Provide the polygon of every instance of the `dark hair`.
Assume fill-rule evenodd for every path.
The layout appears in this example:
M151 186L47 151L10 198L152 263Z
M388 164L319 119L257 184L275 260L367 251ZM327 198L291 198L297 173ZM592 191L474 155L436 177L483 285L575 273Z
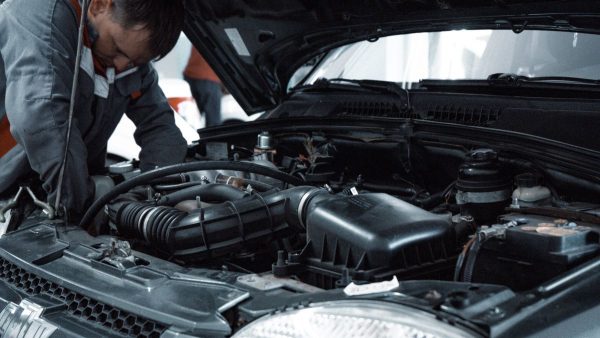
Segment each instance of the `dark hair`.
M175 45L183 28L184 16L184 11L183 0L112 0L113 4L113 14L117 22L126 28L130 28L136 25L142 25L150 31L149 42L149 46L151 53L159 59L165 56Z

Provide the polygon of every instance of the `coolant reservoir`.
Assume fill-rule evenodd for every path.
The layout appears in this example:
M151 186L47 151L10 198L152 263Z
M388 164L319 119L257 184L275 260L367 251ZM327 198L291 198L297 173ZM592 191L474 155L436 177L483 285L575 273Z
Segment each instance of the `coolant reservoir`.
M547 187L540 185L541 177L538 175L531 173L527 173L516 176L516 181L517 187L512 194L513 206L532 207L548 204L551 202L551 192Z

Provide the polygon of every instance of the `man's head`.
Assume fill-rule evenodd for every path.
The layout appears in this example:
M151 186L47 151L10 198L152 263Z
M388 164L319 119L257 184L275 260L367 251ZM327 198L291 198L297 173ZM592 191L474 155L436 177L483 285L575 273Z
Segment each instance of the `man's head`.
M88 19L98 34L93 46L93 52L107 67L115 67L119 72L135 65L145 64L151 60L164 57L174 46L179 36L183 26L184 14L182 0L92 0L88 12Z

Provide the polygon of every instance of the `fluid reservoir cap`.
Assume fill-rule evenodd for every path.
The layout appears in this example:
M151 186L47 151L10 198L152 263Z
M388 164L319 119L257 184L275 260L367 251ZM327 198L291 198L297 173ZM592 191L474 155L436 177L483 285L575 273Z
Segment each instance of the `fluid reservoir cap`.
M111 164L108 169L110 174L122 174L132 172L134 169L134 165L129 161L122 161L124 162L114 163L116 164Z
M529 188L537 186L539 186L541 181L541 177L539 174L529 173L525 173L516 176L516 183L518 187L522 187Z
M270 133L267 131L262 131L257 137L257 141L256 148L265 150L273 148L272 143L272 139Z
M481 148L472 151L469 154L470 159L477 161L488 161L497 159L497 154L494 150L486 148Z
M508 191L512 190L513 180L505 174L501 164L498 159L497 153L493 149L481 148L469 152L464 163L460 165L456 185L457 190L464 192L485 192Z

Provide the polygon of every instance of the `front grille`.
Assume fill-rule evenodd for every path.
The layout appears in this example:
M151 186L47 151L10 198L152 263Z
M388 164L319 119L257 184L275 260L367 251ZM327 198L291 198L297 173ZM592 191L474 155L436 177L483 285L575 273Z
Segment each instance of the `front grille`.
M37 295L42 294L60 300L66 304L68 313L77 318L90 322L108 329L128 336L148 338L158 338L166 330L165 326L161 324L97 301L30 273L0 257L0 279L12 285L30 295Z

